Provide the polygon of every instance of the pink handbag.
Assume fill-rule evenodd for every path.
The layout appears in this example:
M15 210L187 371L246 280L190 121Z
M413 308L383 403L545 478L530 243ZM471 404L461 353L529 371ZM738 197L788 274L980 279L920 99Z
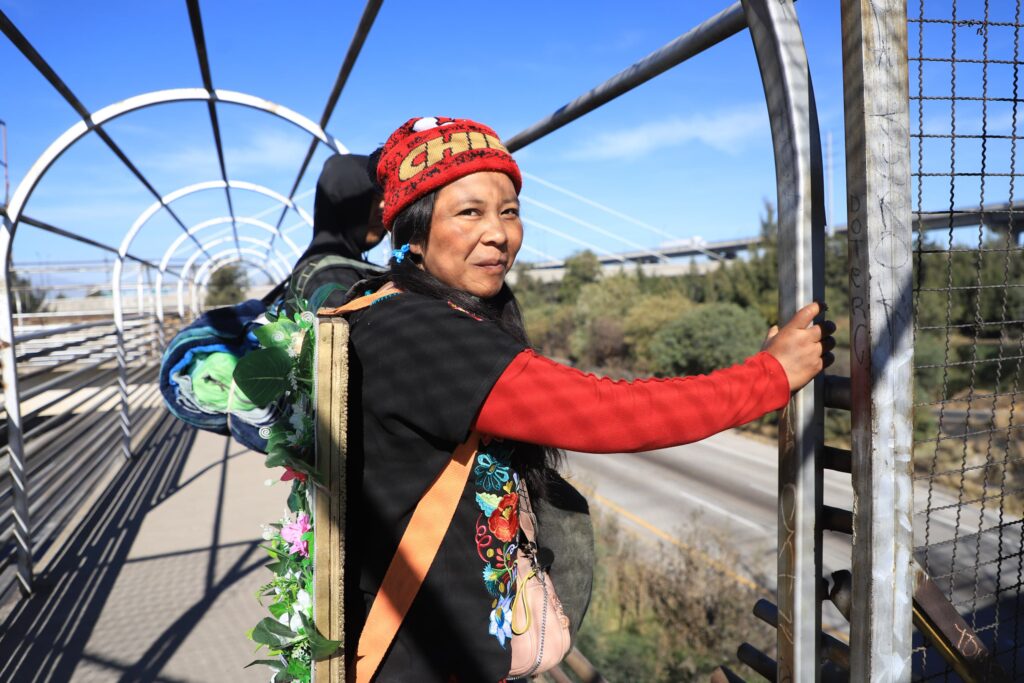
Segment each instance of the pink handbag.
M511 625L513 636L511 640L512 657L509 680L526 678L551 669L560 663L571 649L570 622L564 611L547 570L550 563L545 563L544 552L539 550L536 544L536 519L531 506L525 484L519 486L519 524L527 539L517 550L517 594L512 606Z

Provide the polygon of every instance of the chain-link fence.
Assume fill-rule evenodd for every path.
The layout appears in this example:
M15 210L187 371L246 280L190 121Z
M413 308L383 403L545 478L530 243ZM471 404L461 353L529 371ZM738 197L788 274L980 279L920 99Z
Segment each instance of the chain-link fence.
M1014 681L1024 676L1024 626L1021 621L1024 556L1022 550L1024 499L1024 252L1019 241L1024 224L1024 199L1019 200L1024 172L1024 154L1018 163L1018 141L1024 137L1024 110L1021 106L1021 1L920 1L908 7L912 176L916 229L915 252L915 532L916 558ZM921 680L958 680L939 655L916 638L914 673Z

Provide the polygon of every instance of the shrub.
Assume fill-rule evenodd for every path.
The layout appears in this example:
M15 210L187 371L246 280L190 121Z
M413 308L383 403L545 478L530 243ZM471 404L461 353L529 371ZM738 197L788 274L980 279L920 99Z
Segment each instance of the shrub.
M767 329L767 324L757 311L743 308L731 303L702 304L686 311L674 321L662 328L651 341L649 362L654 373L665 375L687 375L704 373L739 362L759 349Z

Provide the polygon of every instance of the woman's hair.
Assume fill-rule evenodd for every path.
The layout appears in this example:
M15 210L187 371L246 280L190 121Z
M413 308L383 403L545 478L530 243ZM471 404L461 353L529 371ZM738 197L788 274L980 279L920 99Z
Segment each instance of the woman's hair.
M421 257L409 251L399 262L394 256L390 261L388 272L354 287L353 291L361 292L367 289L376 289L389 279L401 290L449 302L480 318L494 321L502 330L526 346L531 347L517 300L508 285L503 283L501 290L493 297L484 299L445 284L420 266ZM391 231L393 248L398 249L407 244L425 244L430 234L436 190L418 199L396 216ZM556 449L530 444L523 444L515 449L514 466L527 480L532 497L544 498L549 469L556 469L564 454Z

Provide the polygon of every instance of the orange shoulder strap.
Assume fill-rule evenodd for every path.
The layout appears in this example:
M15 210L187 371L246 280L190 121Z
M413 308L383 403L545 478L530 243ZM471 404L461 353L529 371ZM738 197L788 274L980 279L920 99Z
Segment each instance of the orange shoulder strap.
M421 586L452 520L467 481L479 443L480 435L474 431L454 452L452 458L418 503L372 604L359 640L354 666L356 683L370 683Z

